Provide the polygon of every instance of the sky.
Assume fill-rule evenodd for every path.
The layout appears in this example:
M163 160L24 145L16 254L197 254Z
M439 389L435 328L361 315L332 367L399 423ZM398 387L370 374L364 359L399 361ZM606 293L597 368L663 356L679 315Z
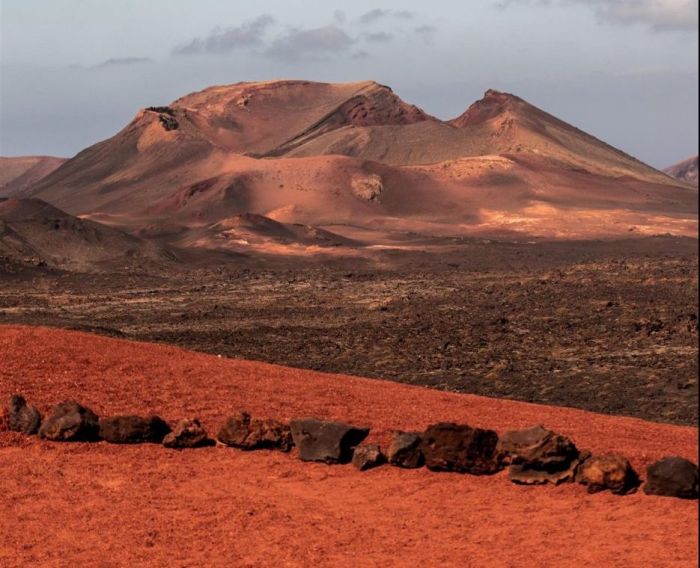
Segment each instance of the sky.
M351 3L334 0L259 0L252 2L225 0L0 0L0 155L70 155L121 130L141 107L166 104L183 95L216 84L287 78L343 82L373 79L392 88L399 96L444 120L458 115L490 88L511 92L566 121L658 168L698 153L698 0L405 0L399 1L355 0Z

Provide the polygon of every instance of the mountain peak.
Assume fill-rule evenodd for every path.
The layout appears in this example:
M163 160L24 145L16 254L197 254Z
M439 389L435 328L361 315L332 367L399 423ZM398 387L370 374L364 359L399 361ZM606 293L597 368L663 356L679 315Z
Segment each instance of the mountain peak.
M528 104L522 99L512 94L492 89L488 89L482 98L474 103L461 115L451 121L451 124L460 128L478 124L485 122L507 111L511 111L522 105Z

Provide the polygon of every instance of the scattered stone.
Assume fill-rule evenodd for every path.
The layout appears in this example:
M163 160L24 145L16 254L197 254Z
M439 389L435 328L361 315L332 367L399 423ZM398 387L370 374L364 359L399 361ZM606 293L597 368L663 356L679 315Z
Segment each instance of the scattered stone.
M298 447L301 460L323 462L330 464L337 463L346 463L351 460L354 447L364 440L369 432L369 428L359 428L340 422L326 421L310 418L292 420L290 425L294 444Z
M625 457L618 454L606 454L590 457L580 464L576 473L576 480L580 483L587 486L587 492L592 493L608 490L615 494L624 495L635 491L639 484L639 477Z
M643 488L644 492L649 495L668 496L689 499L698 499L699 489L699 474L697 465L683 458L675 456L664 458L647 467L647 481Z
M195 448L211 444L206 431L202 426L199 420L195 418L193 419L184 419L179 421L171 432L165 436L162 443L165 447L174 449Z
M352 464L361 471L364 471L376 467L385 463L386 459L379 446L372 444L362 445L355 448L352 459Z
M164 420L157 416L142 417L133 415L126 415L104 418L100 420L100 437L108 442L118 444L162 443L164 438L172 430Z
M396 431L393 435L392 440L387 451L387 459L390 464L398 467L407 468L418 468L424 465L424 456L421 447L421 438L419 434L414 432L408 432Z
M223 444L244 450L269 449L274 449L286 452L290 451L293 445L292 435L289 426L273 419L251 419L251 415L246 412L240 412L227 420L218 432L217 439Z
M525 484L539 484L550 483L557 484L573 481L578 463L579 451L570 439L539 426L535 426L524 430L507 432L498 440L497 451L500 461L511 464L509 468L509 477L514 483Z
M428 427L422 436L420 447L424 457L426 467L433 471L447 471L480 475L491 474L501 470L500 463L497 457L496 448L498 441L498 434L492 430L482 429L454 423L438 423Z
M8 426L9 430L29 435L33 435L37 433L41 425L42 416L35 406L27 405L26 401L24 397L18 394L11 396L8 411Z
M97 415L91 410L74 401L67 401L57 405L50 416L44 422L39 430L39 436L44 439L56 441L96 441L99 437L99 420Z

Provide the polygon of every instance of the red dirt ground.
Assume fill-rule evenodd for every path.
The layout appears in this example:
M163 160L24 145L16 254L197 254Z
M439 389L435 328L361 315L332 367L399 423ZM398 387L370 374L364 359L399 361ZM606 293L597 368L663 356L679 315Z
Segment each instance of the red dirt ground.
M219 447L177 452L151 445L125 447L105 444L54 444L0 430L0 566L354 566L564 566L582 563L600 566L693 566L698 560L698 503L643 495L641 491L631 496L588 495L581 486L523 487L510 484L504 474L482 477L385 467L361 474L352 467L301 463L292 455L269 452L246 453ZM281 419L310 415L372 425L374 438L382 441L392 428L419 429L441 419L504 430L540 423L572 437L582 449L624 452L638 469L665 455L678 454L697 462L698 430L573 410L440 392L389 382L323 374L194 353L166 346L127 342L80 333L39 328L0 326L0 398L20 391L44 411L63 398L75 397L101 414L156 412L169 420L198 415L213 434L226 416L238 408Z

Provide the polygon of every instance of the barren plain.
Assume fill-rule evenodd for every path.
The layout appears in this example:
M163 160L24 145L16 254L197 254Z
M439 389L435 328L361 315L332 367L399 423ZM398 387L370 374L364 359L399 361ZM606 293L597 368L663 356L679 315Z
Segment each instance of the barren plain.
M450 391L579 408L679 424L695 424L698 418L697 349L698 314L697 239L660 237L619 241L501 242L462 240L436 249L375 251L373 260L243 256L233 263L194 270L160 271L148 276L138 272L81 274L5 263L0 298L0 323L44 325L85 330L122 338L162 342L219 355L270 362L292 367L386 379Z

